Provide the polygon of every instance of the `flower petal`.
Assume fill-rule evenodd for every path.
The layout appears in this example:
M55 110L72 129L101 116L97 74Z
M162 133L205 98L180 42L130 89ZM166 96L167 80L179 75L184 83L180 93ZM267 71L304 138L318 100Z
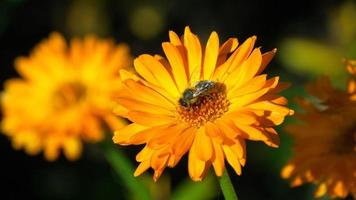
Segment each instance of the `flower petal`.
M210 80L215 70L217 60L219 52L219 40L218 36L216 32L212 32L208 40L205 50L203 68L203 80Z
M197 36L196 36L191 32L189 27L186 27L184 33L184 44L186 48L188 57L189 72L190 84L194 84L195 83L200 79L201 73L202 52L201 45L199 40Z
M196 145L193 144L189 152L188 161L188 171L190 176L192 180L197 181L201 181L203 177L204 171L206 167L206 162L200 160L197 155L196 150Z
M178 89L181 93L186 89L188 81L187 79L187 75L185 70L185 66L183 58L178 48L171 44L171 43L166 42L162 44L163 49L171 66L175 81L177 85Z
M173 96L176 97L180 96L180 93L179 93L175 84L171 76L167 70L158 60L151 56L146 54L144 54L135 59L134 63L136 71L149 82L157 86L159 86L163 88Z
M145 126L149 126L149 127L161 125L171 123L175 121L176 120L174 116L171 116L159 114L154 114L145 112L135 111L129 111L128 116L128 118L129 120L142 125Z
M128 145L130 144L129 141L132 136L143 130L147 129L147 127L140 125L136 123L132 123L123 128L119 130L114 132L113 141L115 143L117 143L123 145Z
M213 141L214 155L212 159L212 163L216 174L218 176L222 176L225 168L224 160L224 156L223 152L222 147L219 142L213 139L212 141Z
M213 149L211 140L206 134L206 132L205 127L200 127L197 133L192 146L195 146L196 150L196 153L199 159L200 159L203 161L207 161L211 159L213 153Z
M248 58L248 59L241 64L242 65L238 64L237 65L231 73L232 74L227 75L225 82L227 88L231 88L238 87L245 83L254 77L258 71L261 65L262 61L262 56L259 48L256 48Z

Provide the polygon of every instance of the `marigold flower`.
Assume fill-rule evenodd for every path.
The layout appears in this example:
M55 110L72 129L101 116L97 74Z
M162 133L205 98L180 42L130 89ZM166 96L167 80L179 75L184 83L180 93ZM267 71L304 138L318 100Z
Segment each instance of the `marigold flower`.
M283 169L281 173L283 178L290 179L292 186L298 186L304 183L313 183L318 185L318 189L314 192L315 197L320 197L327 193L333 198L339 197L343 198L350 194L356 199L356 114L355 79L350 79L348 86L348 92L333 88L328 78L322 77L314 84L308 85L307 90L321 101L319 104L314 103L307 99L303 98L298 98L298 103L305 111L305 113L297 113L296 117L303 123L290 125L286 129L294 140L294 156Z
M133 175L138 176L152 166L155 172L153 177L156 181L166 167L175 167L184 154L189 151L188 164L189 174L192 179L196 181L202 180L210 166L213 165L217 176L222 176L224 169L224 159L230 164L237 174L241 174L241 166L245 165L246 160L245 139L261 141L272 147L277 147L279 143L279 138L273 127L282 123L285 117L293 112L286 106L288 100L276 94L288 85L279 83L279 77L268 79L266 74L261 74L274 55L276 50L262 54L259 48L254 48L255 36L248 38L240 47L236 38L230 38L220 46L217 32L212 32L207 42L206 48L202 50L199 39L187 26L181 40L173 31L169 32L170 42L161 43L167 59L158 55L153 56L145 54L135 59L134 64L136 71L141 76L136 76L121 69L121 77L123 81L123 87L118 99L119 106L114 111L119 115L128 119L133 123L115 132L113 139L115 143L123 145L133 145L146 144L136 158L140 164Z
M93 36L87 36L82 39L73 39L68 46L63 37L57 33L52 33L50 37L39 44L28 57L20 57L16 59L15 65L22 78L8 80L5 84L5 89L2 94L1 104L4 117L1 125L4 133L12 140L13 147L17 149L24 148L29 155L38 154L42 149L47 160L56 160L62 148L68 160L74 160L80 155L82 148L82 141L91 142L100 141L103 137L104 125L113 129L119 129L124 122L112 113L115 98L121 84L119 78L119 69L128 67L132 61L127 45L122 44L117 46L111 41L98 39Z

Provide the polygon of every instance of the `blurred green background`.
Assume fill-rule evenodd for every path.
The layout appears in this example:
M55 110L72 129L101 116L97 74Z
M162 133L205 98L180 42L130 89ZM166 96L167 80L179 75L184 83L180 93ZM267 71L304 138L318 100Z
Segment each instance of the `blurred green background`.
M54 0L50 1L36 0L0 0L0 80L2 84L6 79L19 76L13 68L13 60L20 55L27 55L33 46L53 31L59 31L68 38L93 33L103 37L107 37L129 44L134 57L143 53L162 54L161 42L168 40L168 30L173 30L179 34L183 32L184 26L189 25L193 31L198 34L204 44L211 31L217 31L222 41L230 37L237 37L242 41L252 35L258 35L257 46L261 46L264 52L278 47L277 55L266 71L272 75L280 75L282 80L292 82L292 87L283 93L291 100L295 96L306 95L302 85L321 75L328 75L332 77L333 83L339 87L344 87L346 76L342 59L347 58L356 58L356 2L337 0L306 0L292 1L272 0L268 1L256 0L244 1L208 0L174 0L170 1L158 0L149 1L119 0ZM4 135L0 135L0 169L1 199L133 199L122 181L115 174L104 158L100 145L86 145L83 156L77 162L69 162L62 157L56 162L46 162L41 155L30 157L23 152L13 150L9 141ZM306 185L293 189L289 188L287 181L280 179L279 172L291 154L291 139L282 131L283 127L279 127L281 146L277 149L270 148L261 143L247 142L247 164L243 170L242 176L237 176L228 168L240 199L312 199L313 185ZM175 168L166 170L164 175L155 185L150 178L144 180L157 199L223 199L223 194L219 191L214 177L207 178L203 183L194 183L188 179L186 158ZM124 151L135 166L134 158L140 147L125 147ZM294 120L289 118L285 123L289 123ZM291 107L296 108L291 101Z

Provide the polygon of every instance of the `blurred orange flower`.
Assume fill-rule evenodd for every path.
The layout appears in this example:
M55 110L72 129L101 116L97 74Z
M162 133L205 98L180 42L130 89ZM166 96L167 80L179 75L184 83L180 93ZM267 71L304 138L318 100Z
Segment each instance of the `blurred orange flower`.
M290 133L294 140L294 156L282 170L282 177L291 180L291 186L298 186L307 182L316 183L318 187L315 193L315 197L320 197L327 193L333 198L339 197L344 198L350 194L356 199L356 120L355 75L349 80L347 92L333 88L328 78L324 77L318 79L316 83L307 86L307 90L321 102L319 103L314 103L310 100L303 98L298 99L299 105L304 109L305 113L297 113L296 117L303 123L295 124L287 126L286 130ZM348 69L352 68L348 61Z
M119 69L128 67L132 62L128 47L123 44L117 46L111 41L98 39L93 36L87 36L83 39L73 39L68 46L63 38L59 33L54 33L35 47L29 57L20 57L16 59L15 65L22 78L11 79L6 82L1 101L4 117L1 124L3 131L12 141L13 147L17 149L24 148L27 153L33 155L43 150L47 160L56 160L62 148L68 160L78 159L82 149L82 141L95 142L102 140L104 135L104 125L116 130L122 126L123 121L112 114L113 100L116 96L121 84L119 78Z
M202 49L199 39L187 26L181 40L177 34L171 31L169 33L170 42L164 42L162 46L167 59L158 55L153 56L145 54L138 57L134 62L135 68L140 77L134 75L122 70L123 88L118 99L119 105L116 110L117 114L128 119L133 123L115 132L113 139L115 143L123 145L134 145L145 144L143 150L137 155L136 160L140 163L134 175L138 176L152 166L155 172L153 177L156 181L167 166L175 167L185 153L189 151L188 166L190 177L195 181L202 180L210 166L213 165L216 175L222 176L225 166L225 158L237 174L241 174L241 166L245 165L246 160L245 139L261 141L272 147L279 147L279 137L273 127L282 123L285 117L293 112L285 106L288 100L276 94L288 85L279 83L279 76L268 79L266 74L261 74L274 55L276 50L262 54L259 48L254 48L255 36L249 38L239 46L236 38L230 38L220 46L217 32L212 32L207 42L205 49Z

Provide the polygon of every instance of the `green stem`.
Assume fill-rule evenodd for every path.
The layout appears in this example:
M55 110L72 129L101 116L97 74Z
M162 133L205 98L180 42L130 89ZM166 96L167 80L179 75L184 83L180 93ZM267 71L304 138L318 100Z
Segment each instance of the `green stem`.
M137 199L148 200L153 200L153 199L148 190L141 180L133 176L134 170L134 168L130 161L113 143L108 143L104 142L103 147L107 161L109 162L111 166L124 183L126 187L130 190L131 194L137 195Z
M225 169L223 175L219 178L218 178L223 194L225 198L225 200L238 200L238 198L235 191L232 183L230 179L229 175L227 171L227 169Z

